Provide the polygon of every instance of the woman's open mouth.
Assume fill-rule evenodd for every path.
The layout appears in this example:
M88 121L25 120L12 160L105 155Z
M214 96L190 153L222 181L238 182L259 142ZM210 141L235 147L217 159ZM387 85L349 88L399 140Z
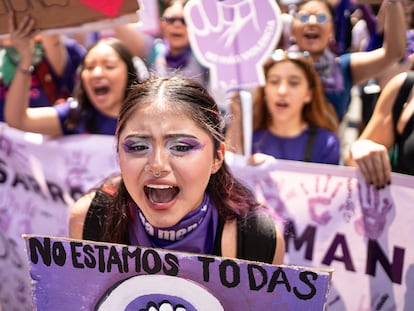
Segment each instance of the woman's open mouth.
M152 184L150 185L146 185L144 188L144 192L146 195L149 201L154 204L160 204L167 203L175 199L179 192L180 191L178 187L169 185L160 185Z
M107 95L110 91L110 90L109 86L95 86L93 89L95 95L98 96L102 96Z

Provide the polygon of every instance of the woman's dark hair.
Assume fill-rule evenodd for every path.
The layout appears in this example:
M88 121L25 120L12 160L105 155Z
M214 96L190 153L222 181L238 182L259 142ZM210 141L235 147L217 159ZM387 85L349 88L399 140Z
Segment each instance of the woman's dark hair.
M118 140L129 119L140 106L153 103L161 98L165 103L173 106L190 118L211 137L214 147L214 156L217 157L217 152L224 141L224 121L214 100L200 84L190 79L179 77L162 78L157 76L132 87L121 109L116 136ZM218 209L219 217L224 220L244 217L250 211L256 209L259 205L251 191L237 180L231 173L227 165L223 162L221 168L211 176L206 190L209 194L212 201ZM131 215L130 210L133 203L121 178L116 194L113 197L113 201L107 209L106 218L103 230L103 241L121 242L128 234L128 226Z
M311 58L304 52L291 52L275 53L282 50L276 50L274 54L278 54L276 59L273 55L266 60L263 65L263 70L266 82L268 80L269 72L276 64L283 62L292 62L303 71L312 93L312 98L309 104L304 106L302 113L302 118L310 125L327 129L335 133L337 132L338 121L334 110L331 104L325 100L323 89L318 73L313 69ZM266 129L271 125L270 113L267 108L265 94L265 86L260 86L255 90L253 98L253 130Z
M98 127L95 118L96 116L94 112L96 111L91 102L85 90L81 76L84 69L85 59L89 52L98 45L108 45L115 51L126 65L128 75L124 98L127 96L128 90L132 85L138 81L138 74L133 62L133 56L124 44L118 38L108 37L110 38L99 39L96 43L89 47L87 52L82 61L78 70L79 74L79 78L74 93L74 97L76 98L77 104L70 112L67 122L67 127L70 129L75 129L79 123L83 121L88 132L94 134L98 134Z

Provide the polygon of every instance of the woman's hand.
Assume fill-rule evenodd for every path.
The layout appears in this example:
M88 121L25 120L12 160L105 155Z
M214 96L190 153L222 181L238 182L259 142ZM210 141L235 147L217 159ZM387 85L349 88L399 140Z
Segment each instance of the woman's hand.
M272 163L276 161L276 158L270 155L269 155L262 153L254 153L249 157L248 162L249 165L256 166L260 165L264 163Z
M11 13L9 17L9 30L11 42L16 49L20 56L20 67L25 68L31 66L31 64L34 48L32 37L38 32L35 29L35 20L31 16L27 15L22 19L18 25L16 25L16 21L15 14Z
M350 151L352 159L360 169L366 180L378 188L384 188L388 184L390 184L391 178L391 167L388 150L384 145L376 143L367 139L361 139L363 140L358 140L352 144Z

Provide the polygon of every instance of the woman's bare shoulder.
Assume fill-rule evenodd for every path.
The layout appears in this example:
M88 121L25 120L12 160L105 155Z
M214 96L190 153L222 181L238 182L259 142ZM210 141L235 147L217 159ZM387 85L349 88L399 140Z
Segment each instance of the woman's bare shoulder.
M89 192L77 200L73 205L70 211L69 220L69 235L71 238L82 239L83 231L83 227L86 216L92 201L95 195L95 192Z

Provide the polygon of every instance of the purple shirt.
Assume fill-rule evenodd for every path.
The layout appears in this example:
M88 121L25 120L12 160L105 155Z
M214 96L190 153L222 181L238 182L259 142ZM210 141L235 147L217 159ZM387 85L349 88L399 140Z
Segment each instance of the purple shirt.
M278 136L265 129L258 130L253 133L252 153L256 153L259 152L271 155L278 159L301 161L303 161L305 150L309 136L309 127L295 137L284 137ZM311 162L317 163L334 164L339 164L340 154L340 143L338 137L332 132L322 128L317 128L315 137L312 148L311 157Z
M89 109L87 113L83 114L78 126L74 129L68 129L66 125L66 120L68 119L71 109L71 104L74 100L70 97L66 102L53 106L56 110L60 121L62 130L64 135L81 134L92 134L111 135L115 135L116 128L117 124L117 118L108 116L103 114L97 110L93 108ZM87 118L92 118L96 124L96 132L92 133L87 130Z
M86 51L84 47L72 39L65 39L64 43L68 54L67 61L64 73L62 77L58 77L54 72L46 58L44 60L49 72L45 74L50 75L44 79L50 83L54 83L56 90L56 97L51 102L46 94L45 88L38 76L39 72L35 71L32 77L29 93L29 107L35 107L50 106L54 104L54 101L60 98L66 98L72 94L77 78L77 69L81 62ZM0 121L4 121L4 108L5 100L10 85L5 84L0 73Z

